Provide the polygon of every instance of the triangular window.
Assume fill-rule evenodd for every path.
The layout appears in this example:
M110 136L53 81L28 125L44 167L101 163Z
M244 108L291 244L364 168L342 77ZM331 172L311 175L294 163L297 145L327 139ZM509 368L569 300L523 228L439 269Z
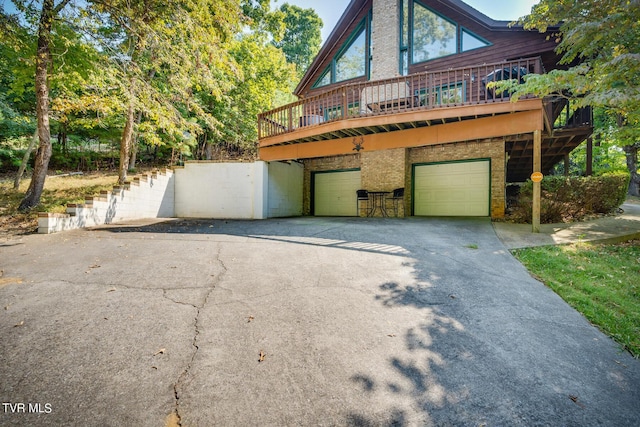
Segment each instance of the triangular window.
M314 85L313 87L319 87L327 85L331 83L331 74L330 70L331 66L325 70L321 76Z
M462 52L483 47L491 45L490 43L483 39L466 30L467 29L462 29L461 50Z
M332 59L330 64L315 82L312 88L316 88L343 81L361 77L368 76L370 65L370 55L371 13L369 13L366 18L362 20L338 52Z

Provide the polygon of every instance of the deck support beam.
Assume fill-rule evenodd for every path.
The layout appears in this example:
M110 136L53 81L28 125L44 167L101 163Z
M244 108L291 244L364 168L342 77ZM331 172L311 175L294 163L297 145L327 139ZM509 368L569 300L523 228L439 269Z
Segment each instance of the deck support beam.
M540 219L541 197L541 182L533 182L532 220L532 233L540 233ZM541 146L542 141L541 130L535 130L533 133L533 172L541 172Z

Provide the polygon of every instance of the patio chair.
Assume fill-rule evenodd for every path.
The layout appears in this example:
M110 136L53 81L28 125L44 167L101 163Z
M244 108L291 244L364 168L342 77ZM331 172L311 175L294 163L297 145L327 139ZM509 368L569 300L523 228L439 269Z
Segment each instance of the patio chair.
M394 215L397 217L398 216L399 204L400 201L403 201L404 197L404 188L396 188L398 189L394 189L391 197L387 198L387 200L391 200L393 204L394 211Z
M366 216L370 216L372 208L369 203L369 195L367 190L361 189L356 191L357 195L357 216L360 216L360 209L361 211L360 204L362 202L366 202Z

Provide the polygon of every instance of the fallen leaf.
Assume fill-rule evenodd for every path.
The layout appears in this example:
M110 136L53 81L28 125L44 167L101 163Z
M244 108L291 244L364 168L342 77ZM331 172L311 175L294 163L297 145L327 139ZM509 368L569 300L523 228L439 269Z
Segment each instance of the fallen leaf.
M259 362L261 362L265 360L266 354L267 353L263 353L265 352L261 350L259 354Z
M391 337L396 337L396 335L394 334L389 334L386 336Z
M21 278L15 277L7 277L3 278L0 278L0 287L11 284L19 284L23 283Z
M15 327L19 327L24 325L24 320L23 320L18 323L13 326Z
M107 292L107 293L112 292L114 292L118 289L114 288L110 288Z
M248 316L247 320L248 319L247 323L249 323L256 318L253 317L255 316Z
M585 407L582 403L578 402L578 397L573 395L569 395L569 398L575 403L582 408L586 408Z
M163 354L167 351L166 350L165 348L163 348L159 349L155 354L154 352L154 356L158 355L159 354Z
M87 267L91 269L102 267L99 265L95 264L94 265Z

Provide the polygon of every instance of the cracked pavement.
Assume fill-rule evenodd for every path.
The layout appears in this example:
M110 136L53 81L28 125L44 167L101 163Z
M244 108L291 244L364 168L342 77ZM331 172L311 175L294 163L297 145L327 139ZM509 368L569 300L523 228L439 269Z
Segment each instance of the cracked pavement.
M374 425L589 425L634 426L640 424L640 364L537 281L506 251L487 219L379 219L294 218L259 221L187 220L150 221L56 234L17 237L0 241L0 399L0 425L33 426L81 425L85 426Z

